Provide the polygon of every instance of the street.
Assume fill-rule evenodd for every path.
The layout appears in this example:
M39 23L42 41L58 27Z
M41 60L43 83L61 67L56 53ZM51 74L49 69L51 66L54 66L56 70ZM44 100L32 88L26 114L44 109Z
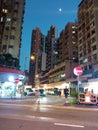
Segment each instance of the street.
M12 100L0 101L0 130L33 130L40 130L40 129L44 130L48 129L46 130L82 130L80 129L87 130L98 130L98 122L97 124L98 118L97 109L94 110L93 108L91 109L79 109L72 107L68 107L63 105L63 101L62 103L59 98L54 96L48 96L40 99L40 103L37 99L20 100L16 101Z

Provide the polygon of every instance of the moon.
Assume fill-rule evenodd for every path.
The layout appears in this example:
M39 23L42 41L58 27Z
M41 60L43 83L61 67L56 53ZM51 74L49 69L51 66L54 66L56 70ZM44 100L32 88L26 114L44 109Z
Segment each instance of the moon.
M62 8L59 8L59 12L62 12Z

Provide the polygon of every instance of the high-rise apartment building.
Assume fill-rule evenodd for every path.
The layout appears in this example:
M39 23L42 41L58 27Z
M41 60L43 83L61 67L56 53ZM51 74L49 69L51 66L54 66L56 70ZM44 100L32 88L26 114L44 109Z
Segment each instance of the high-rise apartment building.
M59 56L60 62L71 60L73 59L74 61L76 59L77 61L78 55L78 47L77 40L78 42L77 37L77 23L74 23L71 22L67 23L67 24L60 34L59 41L59 48L58 46Z
M77 23L68 23L65 27L60 34L60 37L58 38L53 38L53 36L50 40L50 42L49 43L47 39L46 43L47 61L46 60L47 64L47 66L46 70L47 68L46 74L41 77L41 83L44 84L51 84L52 82L52 85L56 83L56 85L57 85L61 83L66 81L66 80L71 78L75 76L74 75L73 70L76 65L77 67L77 63L73 61L76 61L77 59L78 54L77 33ZM48 34L48 38L50 38L49 36ZM52 36L52 33L48 33L51 34Z
M91 78L94 76L97 76L98 78L98 75L95 74L98 73L98 0L81 0L83 1L79 4L78 9L78 51L79 63L80 65L83 69L83 75L84 75Z
M57 49L58 40L57 35L57 27L53 25L52 25L48 31L46 36L45 39L45 47L46 61L46 68L44 72L44 73L41 74L40 79L40 83L42 84L49 83L49 78L48 80L49 74L49 72L51 68L55 68L53 67L55 66L57 62L57 58L58 54Z
M24 11L25 0L0 0L0 54L5 54L9 53L10 54L14 57L17 58L19 58L20 54L21 42L22 26L23 21Z
M54 59L53 61L54 58L52 57L55 57L55 53L58 51L56 51L57 39L57 27L53 25L50 27L50 30L48 30L48 33L46 37L45 44L46 59L46 71L48 72L51 68L52 67L54 66L52 65L56 63L53 63Z
M75 23L69 22L61 32L59 38L57 46L58 57L58 61L55 67L53 69L52 67L50 71L49 72L49 83L56 83L58 82L62 84L62 81L67 81L67 78L69 81L69 79L74 77L74 75L73 70L75 66L77 66L76 60L77 62L78 51L77 36L77 23Z
M31 46L30 59L29 75L29 84L33 85L31 86L36 86L34 85L38 82L39 84L39 77L42 71L43 71L43 66L42 68L43 63L42 65L42 60L44 49L44 36L41 32L39 28L37 26L37 28L32 30Z

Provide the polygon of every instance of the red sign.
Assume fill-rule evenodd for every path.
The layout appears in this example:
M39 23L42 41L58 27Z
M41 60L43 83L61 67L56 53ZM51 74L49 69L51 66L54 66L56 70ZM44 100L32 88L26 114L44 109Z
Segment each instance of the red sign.
M83 71L81 67L75 67L74 70L74 74L78 76L82 75L83 73Z
M17 77L15 80L16 85L19 81L20 81Z

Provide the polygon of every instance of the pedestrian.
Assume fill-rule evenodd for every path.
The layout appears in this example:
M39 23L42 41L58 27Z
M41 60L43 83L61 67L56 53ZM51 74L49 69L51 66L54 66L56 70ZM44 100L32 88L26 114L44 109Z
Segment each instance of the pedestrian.
M35 97L38 103L40 103L40 94L39 90L36 90L35 95Z
M61 99L61 90L60 91L59 89L58 94Z
M69 91L66 85L64 89L65 102L69 101L68 100L68 97Z

